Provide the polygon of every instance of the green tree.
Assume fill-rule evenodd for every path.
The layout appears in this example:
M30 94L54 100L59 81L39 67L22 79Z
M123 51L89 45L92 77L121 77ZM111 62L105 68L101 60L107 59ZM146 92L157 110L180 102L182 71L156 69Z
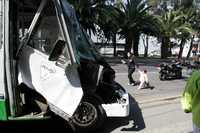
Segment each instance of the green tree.
M79 20L84 29L85 29L90 32L89 33L93 32L94 34L97 32L96 27L97 24L104 32L105 30L105 34L109 34L110 29L111 29L117 25L113 26L114 24L112 21L112 20L116 15L115 16L116 11L115 7L107 3L110 3L114 0L69 0L69 1L74 7Z
M186 41L192 39L194 39L194 35L193 35L195 30L193 30L197 28L197 26L195 26L196 16L196 8L195 10L192 6L188 8L184 7L180 9L180 14L181 12L184 16L184 20L182 25L179 30L180 31L180 35L179 33L178 37L181 41L180 45L180 49L179 53L178 58L181 58L182 56L183 49ZM190 41L192 42L191 44L192 46L193 40Z
M182 25L179 29L178 27L179 33L177 36L181 41L179 45L180 46L179 55L178 53L178 58L181 58L182 57L182 53L184 48L184 46L186 42L186 41L190 39L192 35L192 28L191 30L190 25L186 24Z
M190 44L189 50L187 56L187 58L189 58L193 45L194 40L195 36L197 37L199 35L200 31L200 17L199 10L196 8L192 7L188 9L190 11L186 11L185 16L186 14L185 18L186 16L186 22L187 20L190 24L193 30L193 33L190 39L191 43Z
M114 47L114 55L116 55L116 35L119 28L119 21L115 21L119 19L120 9L119 11L119 9L122 4L122 0L116 0L118 1L112 0L92 0L94 1L88 0L70 0L70 1L74 6L80 22L84 28L85 29L91 34L92 33L98 36L104 40L110 41L112 38L112 40Z
M130 52L133 47L134 55L137 56L138 56L138 47L140 34L143 32L154 32L156 28L155 20L154 16L150 15L148 12L149 6L147 6L146 2L142 0L127 0L127 3L123 3L120 15L118 20L120 20L119 25L120 23L120 32L119 32L125 40L126 43L125 48L125 53Z
M188 24L187 25L184 21L184 15L179 13L181 12L179 11L172 10L167 12L161 16L158 17L160 28L160 32L159 37L160 37L162 41L161 46L161 58L167 58L169 55L171 47L170 44L170 38L174 38L186 35L187 34L183 32L185 32L189 29Z
M91 33L95 34L98 32L100 32L100 34L103 30L103 34L108 40L112 39L114 33L116 33L118 26L119 25L117 21L112 21L117 19L118 17L119 12L118 10L116 6L115 8L114 0L74 0L70 0L70 2L74 7L76 11L76 13L79 19L79 21L85 30L86 29L91 35ZM119 5L120 1L121 0L117 0L119 1L115 4Z

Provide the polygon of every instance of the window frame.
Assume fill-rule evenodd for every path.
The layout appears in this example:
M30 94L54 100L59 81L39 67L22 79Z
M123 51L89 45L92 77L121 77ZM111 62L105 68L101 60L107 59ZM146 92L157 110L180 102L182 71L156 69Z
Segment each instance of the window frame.
M51 0L51 3L52 1L55 8L56 15L58 22L59 30L61 34L62 37L66 43L65 42L65 47L66 53L68 58L70 62L66 61L71 64L72 64L76 62L75 59L73 52L70 47L72 47L68 45L71 44L70 39L67 38L65 34L69 34L67 29L67 32L64 23L65 25L65 23L61 16L62 16L61 8L57 2L59 2L56 0ZM16 57L17 55L17 58L20 52L23 48L24 45L28 46L34 49L36 49L27 44L30 42L31 36L32 35L35 28L40 20L39 20L42 13L45 8L45 6L49 0L42 0L38 8L37 12L36 12L31 24L26 35L22 38L22 41L17 51ZM44 53L43 51L42 53ZM49 56L48 54L47 56Z
M47 37L45 40L45 36L42 35L41 34L41 38L36 36L38 35L37 34L41 27L42 30L44 25L44 24L41 23L44 22L48 21L49 20L44 20L44 18L43 17L39 17L36 23L35 28L33 28L32 33L31 32L29 40L27 44L27 45L39 51L48 56L50 56L51 53L54 47L53 45L60 37L62 41L64 39L63 34L61 30L59 21L57 15L55 6L54 4L52 9L56 13L51 16L56 18L53 19L56 19L56 28L58 32L55 34L59 34L61 35L56 38L52 43L51 38L51 37L46 36ZM40 14L44 14L42 13L45 12L46 5L45 7L44 5L44 7ZM52 32L52 29L47 27L48 28L43 28L45 29L51 32ZM45 50L46 45L48 47L49 45L50 49L49 51ZM36 43L33 42L33 44L31 43L32 41L36 41ZM47 44L50 40L51 43ZM63 48L63 54L64 52L65 48L64 50ZM47 16L46 18L48 18ZM45 17L45 14L44 15ZM35 37L37 38L34 38ZM49 40L46 40L47 39Z

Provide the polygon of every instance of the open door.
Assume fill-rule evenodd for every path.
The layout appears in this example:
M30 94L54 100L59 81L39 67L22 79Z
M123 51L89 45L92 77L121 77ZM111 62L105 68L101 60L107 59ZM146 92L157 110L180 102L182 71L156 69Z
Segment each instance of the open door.
M63 36L63 32L61 29L61 24L57 16L55 6L53 2L49 0L45 2L45 0L43 0L37 12L29 31L29 35L27 42L27 44L23 46L19 55L19 77L19 81L25 83L29 87L34 89L42 95L47 101L52 111L64 118L67 119L72 116L79 104L82 98L83 94L76 66L70 57L71 52L68 48L68 40Z

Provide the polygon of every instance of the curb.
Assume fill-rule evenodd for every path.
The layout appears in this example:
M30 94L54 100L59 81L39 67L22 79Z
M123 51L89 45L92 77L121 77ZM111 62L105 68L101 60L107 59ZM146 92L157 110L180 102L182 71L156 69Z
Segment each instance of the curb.
M179 95L175 96L165 97L153 99L141 101L138 101L138 104L146 104L160 101L167 101L176 99L181 98L181 95Z

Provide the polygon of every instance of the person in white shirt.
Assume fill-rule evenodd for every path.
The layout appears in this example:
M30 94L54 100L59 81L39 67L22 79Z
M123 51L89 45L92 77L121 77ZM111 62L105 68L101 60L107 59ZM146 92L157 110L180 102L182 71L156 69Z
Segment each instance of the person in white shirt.
M139 79L140 83L138 89L147 88L153 89L155 87L151 86L150 86L148 78L147 72L146 68L144 71L141 71L138 67L138 73L139 71L140 77Z

